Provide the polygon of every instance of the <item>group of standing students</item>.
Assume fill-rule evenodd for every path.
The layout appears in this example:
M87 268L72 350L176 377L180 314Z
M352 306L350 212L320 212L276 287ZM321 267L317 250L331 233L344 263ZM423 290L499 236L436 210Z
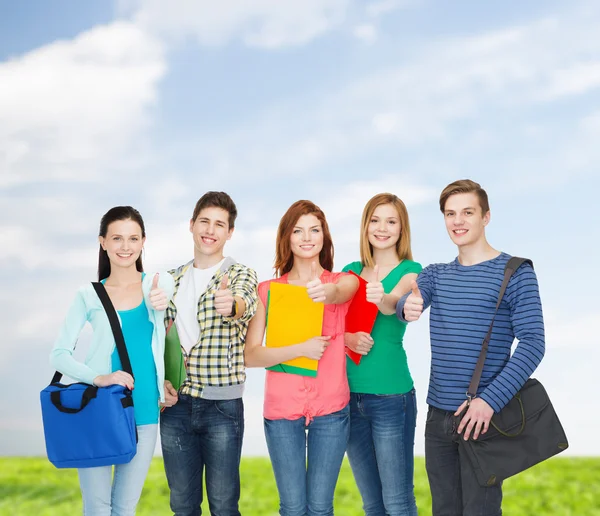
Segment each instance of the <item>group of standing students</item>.
M99 386L118 384L132 388L139 439L137 453L129 464L79 469L84 515L133 516L151 460L159 428L171 508L175 516L200 516L204 480L212 516L237 516L240 491L239 469L244 428L243 393L246 367L270 367L302 356L319 361L316 377L266 370L264 402L264 431L279 495L281 516L332 515L335 486L346 452L368 516L417 515L413 478L413 454L417 401L403 343L407 322L418 319L423 309L431 305L432 360L426 442L427 461L435 515L501 515L501 485L483 489L471 481L456 447L456 435L485 432L493 412L503 406L503 397L529 375L543 357L543 324L536 277L531 268L525 271L527 287L510 286L501 321L518 321L515 329L504 323L499 339L507 342L517 336L527 360L513 360L504 342L490 347L493 363L484 369L478 401L467 408L461 405L469 375L460 376L461 352L451 336L446 350L443 343L449 320L462 314L444 312L444 298L452 288L460 289L460 277L447 287L444 274L463 274L474 283L472 298L487 310L493 299L497 273L509 257L488 245L484 229L490 218L486 194L476 182L462 179L446 187L439 202L449 235L459 248L459 256L453 263L422 268L412 257L407 207L396 195L385 193L374 196L364 207L360 231L360 260L350 263L340 272L333 272L334 247L325 215L312 201L294 202L280 220L275 244L275 278L258 283L256 272L224 254L224 246L233 234L237 212L234 201L224 192L208 192L198 200L189 224L194 243L194 259L168 273L144 274L141 259L146 233L141 215L132 207L117 207L108 211L101 220L98 280L103 282L119 316L135 378L122 371L107 317L90 284L79 289L51 355L53 367L71 378ZM270 286L273 282L303 286L314 303L324 303L322 334L293 346L264 347ZM366 280L366 300L379 308L372 332L345 333L345 316L360 283L350 271ZM164 377L165 333L179 340L187 376L178 390ZM465 410L464 427L453 429L447 443L437 435L434 419ZM80 331L89 321L95 333L84 363L75 360L73 353ZM478 312L468 294L458 297L458 311ZM497 378L509 368L522 369L506 385ZM346 357L346 347L362 356L359 366ZM490 288L485 286L485 274L493 275Z

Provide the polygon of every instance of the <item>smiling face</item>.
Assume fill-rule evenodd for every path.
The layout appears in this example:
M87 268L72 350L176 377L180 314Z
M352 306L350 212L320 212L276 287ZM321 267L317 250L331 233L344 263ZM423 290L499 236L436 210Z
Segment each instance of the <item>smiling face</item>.
M323 229L320 221L314 214L307 214L300 217L294 226L290 239L291 252L296 258L309 259L318 257L323 247Z
M222 257L225 244L231 238L234 228L229 228L229 214L227 210L217 207L208 207L201 210L196 219L190 221L190 231L193 236L195 252L201 255L208 256L217 256Z
M485 240L485 227L488 223L490 219L490 212L483 213L476 193L460 193L449 196L446 201L443 212L445 220L446 228L451 239L458 247L473 245Z
M139 224L131 219L113 221L108 225L105 237L101 236L99 238L100 245L106 252L112 267L135 267L136 261L140 256L145 239L142 235L142 230Z
M398 213L395 207L391 204L381 204L375 208L368 225L367 234L369 242L374 249L383 250L395 247L400 237L401 231L401 227Z

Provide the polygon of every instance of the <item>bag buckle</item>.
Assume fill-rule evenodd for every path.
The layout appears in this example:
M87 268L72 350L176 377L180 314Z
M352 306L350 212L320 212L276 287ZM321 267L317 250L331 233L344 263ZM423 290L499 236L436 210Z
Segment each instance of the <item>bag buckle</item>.
M472 401L472 399L476 397L476 394L472 394L468 391L466 391L465 396L466 394L467 402L467 406L470 406L470 404Z

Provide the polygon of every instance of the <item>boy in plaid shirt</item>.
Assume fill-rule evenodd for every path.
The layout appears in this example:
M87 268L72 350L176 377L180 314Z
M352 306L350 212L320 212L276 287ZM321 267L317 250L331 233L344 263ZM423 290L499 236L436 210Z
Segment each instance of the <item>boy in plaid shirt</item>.
M163 411L160 423L161 441L165 469L170 490L170 504L175 516L195 516L200 514L203 474L206 473L206 487L211 515L216 516L237 516L240 491L239 467L244 427L244 414L242 398L245 380L244 347L248 324L257 309L257 276L255 271L224 255L224 246L233 234L237 210L233 200L225 192L207 192L196 204L190 224L194 242L194 259L170 272L175 280L175 292L166 314L169 337L179 342L184 360L186 377L177 391L169 382L165 382L166 395L177 399L177 403Z

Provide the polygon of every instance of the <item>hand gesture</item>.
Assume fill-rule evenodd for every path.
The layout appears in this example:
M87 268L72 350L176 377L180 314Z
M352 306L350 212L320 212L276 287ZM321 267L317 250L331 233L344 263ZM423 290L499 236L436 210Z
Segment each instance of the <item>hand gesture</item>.
M476 398L471 400L466 413L462 419L457 431L459 435L465 430L463 438L467 441L473 430L473 439L477 439L480 434L485 434L489 427L489 423L494 413L493 408L481 398ZM466 400L453 415L459 416L468 405Z
M404 309L404 317L406 321L411 322L415 321L419 319L423 311L423 299L419 289L416 281L413 280L411 286L412 293L407 297L405 302Z
M367 283L366 288L366 300L374 304L379 305L383 300L384 294L385 294L383 285L379 279L379 269L378 265L374 265L374 274L375 280Z
M306 286L309 297L315 302L325 302L326 296L325 287L320 280L317 271L317 263L312 261L311 268L311 279Z
M330 344L329 339L332 337L328 336L318 336L305 341L303 344L302 356L312 359L317 360L321 359L327 347Z
M358 332L354 333L345 333L345 344L353 351L361 355L367 355L375 342L373 340L369 333L363 332Z
M121 370L105 375L100 375L94 378L93 383L96 386L101 387L105 387L113 385L120 385L125 387L129 389L129 390L133 390L134 386L134 382L133 377L128 373Z
M228 288L228 274L225 274L222 279L218 290L216 291L214 296L215 308L218 313L223 316L230 316L232 312L232 308L234 300L234 297L232 293Z
M166 380L165 379L164 384L165 402L159 402L160 407L171 407L178 402L178 392L173 386L170 381Z
M164 290L158 287L159 275L158 273L154 276L149 296L150 301L153 309L159 311L164 311L168 306L168 301L167 296Z

